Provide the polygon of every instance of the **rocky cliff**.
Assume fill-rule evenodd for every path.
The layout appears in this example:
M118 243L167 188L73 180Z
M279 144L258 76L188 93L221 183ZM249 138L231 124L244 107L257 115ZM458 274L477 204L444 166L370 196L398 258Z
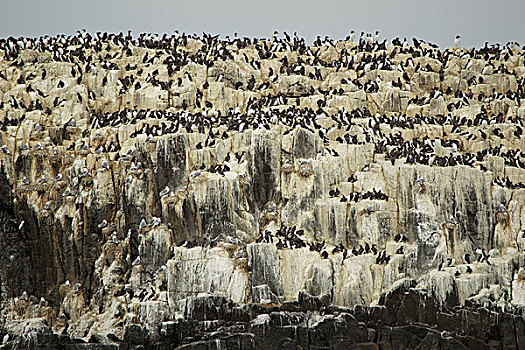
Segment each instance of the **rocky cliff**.
M80 32L75 36L0 39L0 208L1 348L119 349L322 348L396 349L401 348L525 348L525 236L524 52L513 43L468 50L463 48L442 49L422 41L394 42L316 40L311 46L298 37L264 39L141 35L136 38L122 35Z

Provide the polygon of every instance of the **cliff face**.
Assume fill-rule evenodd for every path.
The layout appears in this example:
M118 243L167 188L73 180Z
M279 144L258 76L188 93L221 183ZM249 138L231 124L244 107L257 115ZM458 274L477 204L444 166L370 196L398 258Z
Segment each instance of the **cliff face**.
M84 33L75 37L0 40L0 125L0 264L2 311L6 347L62 341L53 332L111 347L117 344L159 346L271 348L320 346L380 346L384 348L524 346L524 325L521 309L525 301L525 178L523 124L524 53L514 47L442 50L421 42L414 46L320 41L309 47L301 40L219 40L211 37L131 38L116 36L93 37ZM409 326L416 321L427 326Z

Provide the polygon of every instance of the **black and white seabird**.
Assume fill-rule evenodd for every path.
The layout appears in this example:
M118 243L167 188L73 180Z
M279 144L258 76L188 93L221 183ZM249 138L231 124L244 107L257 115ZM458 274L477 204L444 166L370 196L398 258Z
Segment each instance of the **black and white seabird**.
M458 48L460 44L461 37L460 35L456 35L454 42L455 47Z

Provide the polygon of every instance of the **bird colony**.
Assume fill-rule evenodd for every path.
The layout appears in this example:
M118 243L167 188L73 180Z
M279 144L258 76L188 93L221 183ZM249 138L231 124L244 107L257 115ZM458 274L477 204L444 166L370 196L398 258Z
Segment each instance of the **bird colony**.
M276 33L269 39L176 34L171 35L87 33L83 30L72 36L0 39L0 263L2 315L8 330L4 343L31 321L35 328L26 337L35 336L43 326L74 338L135 339L156 341L183 319L199 318L198 311L220 301L238 310L249 306L277 310L304 302L335 308L384 308L385 300L397 287L415 291L434 301L437 307L474 305L492 312L518 312L525 303L525 141L525 79L524 50L516 43L468 49L459 46L443 49L419 39L383 41L369 35L337 41L319 37L311 44L294 35ZM263 312L250 322L251 327L264 327L271 317ZM199 329L221 329L208 314ZM455 339L456 333L445 333L440 339Z

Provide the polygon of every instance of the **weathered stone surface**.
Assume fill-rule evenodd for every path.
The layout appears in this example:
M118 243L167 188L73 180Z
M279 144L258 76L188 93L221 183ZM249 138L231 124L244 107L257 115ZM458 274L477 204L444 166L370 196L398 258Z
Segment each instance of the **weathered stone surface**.
M525 142L523 136L525 87L524 51L515 48L441 49L422 43L417 46L318 41L312 46L297 38L265 40L143 36L138 40L118 35L95 38L83 32L75 37L28 40L0 39L0 321L1 348L70 349L193 349L238 348L249 349L314 348L353 349L442 348L523 348L525 289Z

